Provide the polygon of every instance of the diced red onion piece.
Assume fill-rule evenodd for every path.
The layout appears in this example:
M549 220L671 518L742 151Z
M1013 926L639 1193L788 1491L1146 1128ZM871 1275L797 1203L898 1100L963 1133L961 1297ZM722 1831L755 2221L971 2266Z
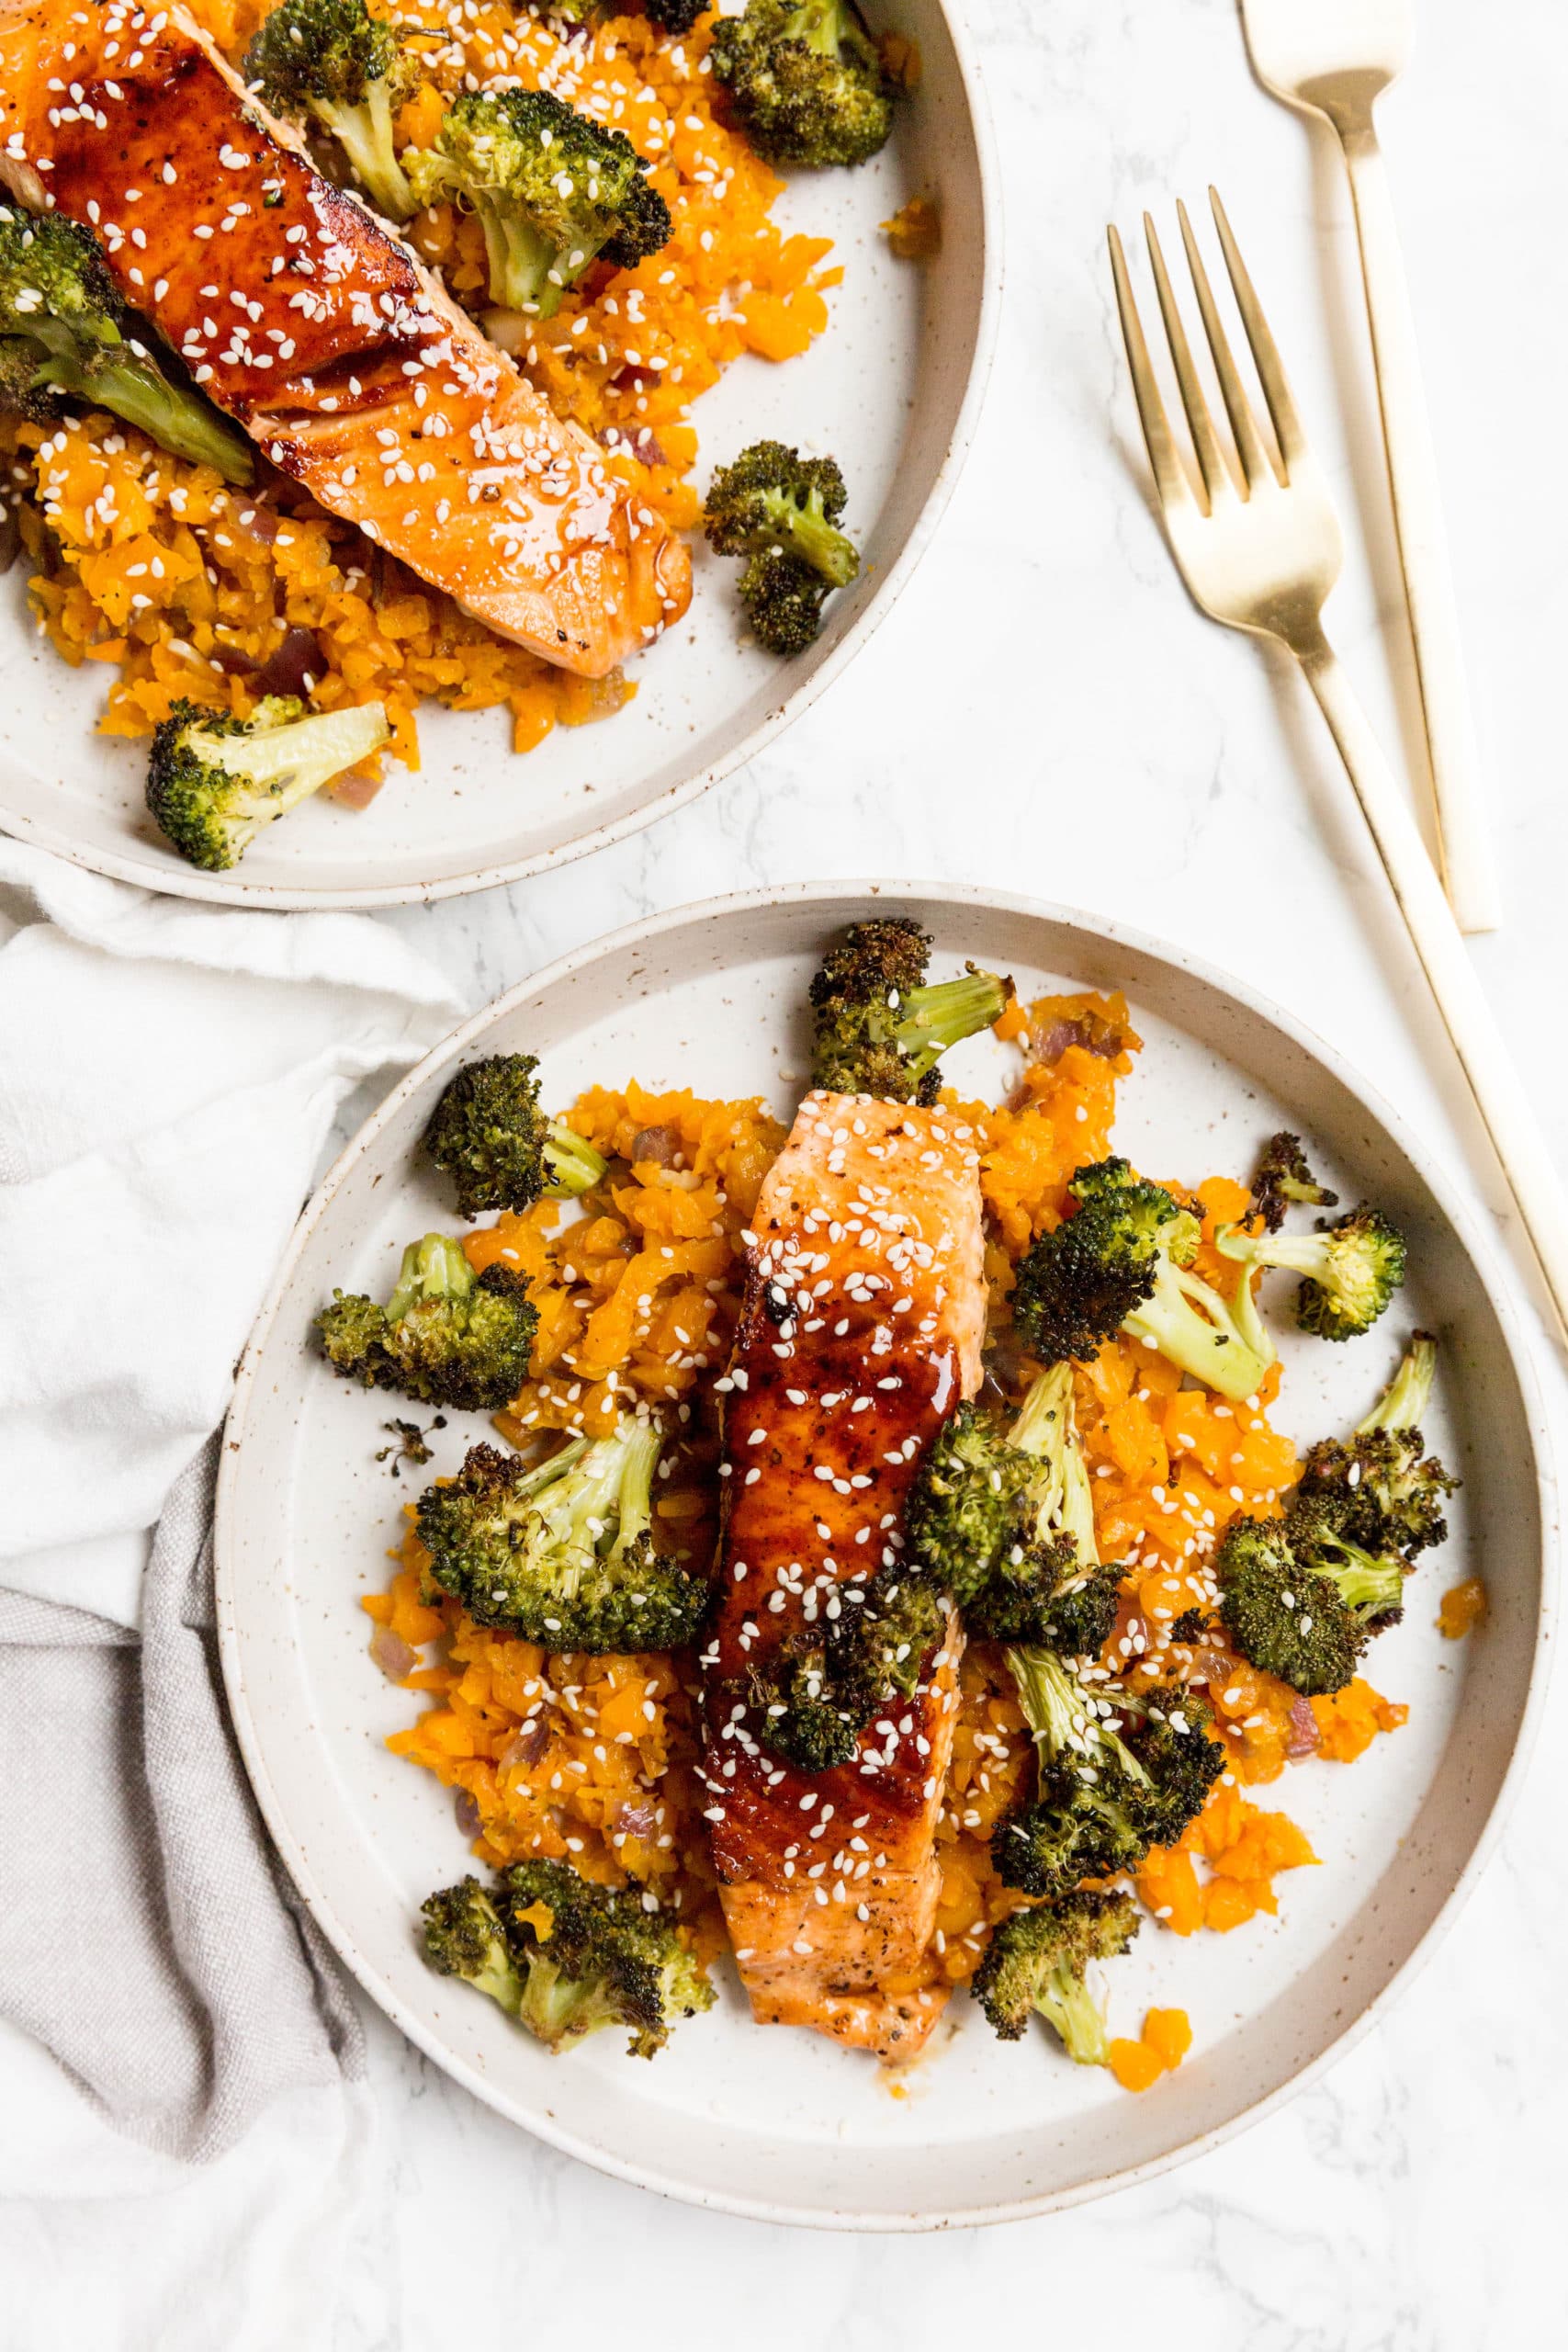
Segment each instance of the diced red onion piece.
M1309 1698L1298 1695L1292 1705L1289 1718L1290 1729L1287 1738L1285 1754L1292 1760L1299 1760L1316 1752L1320 1745L1320 1732Z
M543 1709L525 1723L501 1756L500 1762L502 1769L521 1765L531 1768L540 1760L549 1745L551 1735L551 1719L548 1712Z
M304 697L325 674L328 665L311 631L298 627L288 628L279 643L254 673L253 684L261 695Z
M680 1139L677 1130L667 1125L654 1125L641 1130L634 1139L632 1149L633 1161L653 1161L664 1167L671 1166L679 1154Z
M383 1673L391 1680L399 1681L413 1671L418 1663L418 1654L387 1625L377 1626L369 1645L371 1657Z
M380 791L386 780L385 775L368 775L357 768L333 780L327 789L334 803L355 809L362 809L370 804Z
M646 1840L651 1838L656 1828L656 1817L654 1808L650 1802L624 1803L617 1810L614 1819L614 1830L623 1836Z
M1055 1068L1069 1046L1077 1046L1100 1058L1114 1060L1122 1048L1123 1039L1113 1025L1096 1019L1060 1018L1031 1046L1031 1058L1049 1068Z
M276 540L281 518L275 509L259 499L248 503L230 510L229 518L232 525L261 542L270 545Z

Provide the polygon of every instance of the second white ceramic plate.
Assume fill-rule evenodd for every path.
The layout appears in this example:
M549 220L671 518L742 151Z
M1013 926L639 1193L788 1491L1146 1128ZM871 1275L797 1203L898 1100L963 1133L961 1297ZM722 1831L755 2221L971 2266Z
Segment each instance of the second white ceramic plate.
M143 804L147 747L94 734L108 677L96 663L70 670L39 632L27 605L24 564L0 583L0 827L104 873L184 896L280 908L373 907L449 896L520 878L607 843L668 813L761 749L852 660L895 600L930 539L971 440L988 366L1000 281L999 233L984 111L966 47L941 0L891 0L880 15L919 41L924 79L886 153L858 170L796 175L777 216L796 231L832 237L846 279L829 297L830 326L807 355L782 367L742 357L693 412L702 447L698 477L764 435L838 456L852 493L846 519L865 557L860 582L830 603L823 636L807 655L782 663L743 639L733 566L694 541L695 595L688 616L634 667L637 699L609 721L557 731L525 758L512 754L508 713L421 710L422 771L394 769L371 808L356 815L323 798L267 831L232 874L207 876L179 860L152 824ZM924 265L895 260L878 225L916 193L936 198L942 219L942 252Z
M499 1001L413 1072L343 1156L307 1214L244 1359L225 1445L217 1530L220 1623L228 1689L256 1793L290 1871L342 1958L403 2030L474 2093L541 2136L620 2176L698 2201L766 2218L878 2229L939 2227L1049 2210L1177 2161L1265 2110L1366 2020L1438 1931L1478 1867L1528 1724L1545 1599L1539 1412L1512 1313L1441 1177L1322 1045L1241 988L1139 936L992 895L843 887L721 902L667 917L580 954ZM1257 1793L1303 1824L1323 1862L1280 1880L1280 1917L1183 1941L1149 1923L1113 1978L1116 2025L1134 2033L1149 2002L1186 2007L1197 2038L1185 2067L1141 2099L1066 2062L1043 2031L1000 2045L963 1996L899 2100L870 2062L804 2032L756 2028L728 1970L720 2009L682 2028L654 2064L629 2062L608 2034L556 2061L468 1989L434 1976L421 1961L414 1924L420 1899L468 1866L448 1794L381 1745L414 1707L370 1662L359 1593L383 1586L407 1491L373 1460L389 1402L335 1382L309 1345L310 1319L335 1285L385 1295L404 1241L453 1215L416 1149L430 1108L457 1061L478 1052L537 1051L551 1104L596 1081L767 1096L788 1117L807 1069L805 987L826 943L844 922L876 910L911 911L935 934L937 970L969 958L1014 974L1026 997L1054 987L1124 989L1145 1047L1124 1088L1116 1143L1140 1164L1185 1180L1248 1170L1258 1143L1282 1125L1305 1134L1314 1165L1347 1197L1376 1199L1409 1235L1413 1277L1377 1335L1343 1348L1300 1339L1276 1316L1287 1367L1281 1423L1302 1441L1348 1426L1369 1406L1416 1324L1442 1334L1442 1384L1427 1434L1465 1476L1450 1549L1421 1563L1405 1623L1379 1640L1371 1672L1412 1718L1350 1769L1312 1761ZM1493 1606L1485 1629L1461 1646L1443 1643L1433 1623L1443 1587L1483 1566ZM1016 1063L987 1037L949 1057L953 1082L996 1093ZM430 1475L452 1471L480 1424L444 1431Z

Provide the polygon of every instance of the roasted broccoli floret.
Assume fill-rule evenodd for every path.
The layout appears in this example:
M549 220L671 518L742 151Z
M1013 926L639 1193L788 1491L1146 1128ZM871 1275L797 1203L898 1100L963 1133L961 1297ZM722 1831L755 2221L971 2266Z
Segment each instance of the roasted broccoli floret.
M428 1898L423 1905L425 1956L440 1973L461 1977L490 1995L553 2052L565 2051L594 2031L621 2026L630 2031L629 2052L650 2058L666 2043L671 2025L713 2006L716 1995L675 1927L633 1880L619 1891L592 1883L564 1863L535 1860L503 1871L491 1897L471 1877Z
M1407 1565L1399 1552L1376 1553L1357 1543L1348 1532L1336 1502L1320 1498L1295 1501L1286 1516L1285 1530L1293 1555L1306 1569L1331 1581L1355 1620L1370 1632L1379 1631L1397 1622L1402 1615Z
M1348 1441L1323 1440L1307 1453L1296 1497L1300 1502L1330 1504L1341 1532L1373 1554L1402 1553L1406 1562L1447 1539L1448 1529L1442 1505L1460 1485L1436 1455L1424 1455L1419 1421L1429 1400L1437 1346L1428 1334L1416 1333L1386 1394Z
M1337 1195L1320 1185L1311 1173L1299 1136L1286 1130L1273 1136L1264 1148L1251 1190L1252 1209L1271 1234L1280 1230L1289 1206L1292 1203L1331 1207L1337 1205Z
M627 269L664 246L672 228L668 208L646 175L649 167L624 135L580 113L549 92L510 87L462 94L446 113L433 148L409 154L411 185L423 204L454 196L476 213L485 234L491 301L503 310L547 320L595 257Z
M485 1443L470 1450L456 1480L427 1488L417 1503L417 1532L431 1555L430 1576L479 1623L507 1627L551 1653L632 1653L673 1649L693 1640L707 1603L707 1586L682 1563L656 1550L652 1534L651 1486L663 1441L659 1425L628 1414L604 1438L572 1440L535 1469Z
M863 1722L895 1701L915 1692L931 1654L948 1631L947 1595L937 1582L899 1564L883 1569L868 1583L860 1610L850 1610L850 1643Z
M510 1948L503 1921L490 1895L471 1874L455 1885L434 1893L423 1903L424 1956L441 1974L460 1977L497 2002L508 2015L518 2017L523 2004L525 1979Z
M1203 1808L1225 1764L1224 1751L1212 1735L1213 1710L1204 1696L1178 1684L1152 1689L1133 1698L1122 1693L1118 1702L1132 1716L1125 1736L1127 1745L1146 1775L1149 1786L1141 1804L1141 1819L1152 1847L1171 1846Z
M135 426L174 456L212 468L232 483L249 484L254 472L249 444L190 386L174 381L148 347L151 332L127 312L92 236L57 212L34 216L16 206L0 204L0 406L39 424L51 420L66 398L106 409Z
M962 1403L943 1425L929 1453L907 1505L904 1525L912 1557L923 1574L963 1609L976 1599L1010 1550L1021 1550L1031 1536L1032 1518L1028 1503L1037 1475L1034 1460L1009 1442L1001 1421L974 1402Z
M814 1085L829 1091L931 1104L938 1098L940 1057L955 1044L995 1023L1008 1003L1008 985L995 975L971 969L960 979L928 986L924 978L931 942L916 922L905 917L852 924L841 942L829 951L809 989L814 1027Z
M1364 1205L1309 1236L1251 1236L1235 1225L1219 1228L1214 1246L1251 1272L1258 1268L1284 1268L1304 1276L1297 1298L1297 1321L1302 1329L1329 1340L1346 1340L1369 1330L1387 1307L1404 1277L1407 1250L1403 1238L1378 1212Z
M737 585L750 628L762 650L781 659L790 659L808 650L820 634L823 608L829 590L820 576L780 549L767 549L748 560Z
M878 153L891 134L892 108L879 53L852 0L750 0L743 15L717 18L709 52L715 78L727 88L736 116L755 150L768 161L822 167L858 164Z
M458 1240L433 1233L405 1249L397 1286L384 1309L368 1296L334 1292L333 1303L317 1317L315 1326L327 1358L341 1376L459 1410L500 1410L514 1399L525 1380L537 1316L523 1278L503 1265L491 1265L477 1277Z
M999 1569L965 1619L966 1628L977 1637L995 1639L1014 1646L1043 1646L1066 1657L1098 1657L1117 1623L1122 1568L1116 1563L1074 1575L1068 1581L1047 1590L1043 1578L1032 1586L1024 1570Z
M732 1698L754 1712L765 1744L804 1771L821 1771L850 1761L858 1751L865 1729L883 1711L915 1692L928 1660L948 1629L943 1597L928 1577L897 1566L863 1583L840 1586L839 1616L783 1647L764 1667L756 1668Z
M1234 1401L1252 1395L1275 1355L1245 1279L1229 1303L1190 1270L1201 1234L1198 1219L1159 1185L1135 1178L1125 1160L1114 1158L1077 1170L1068 1188L1079 1205L1075 1215L1036 1238L1016 1270L1013 1312L1026 1341L1050 1361L1088 1357L1119 1330L1149 1342L1183 1370Z
M540 1108L536 1057L524 1053L488 1057L464 1064L444 1089L424 1134L424 1149L435 1167L455 1181L458 1211L470 1219L487 1211L525 1212L542 1195L564 1199L584 1192L603 1178L608 1164L599 1153L561 1121L547 1121Z
M708 542L721 555L746 558L739 590L756 635L769 650L787 657L815 640L827 594L851 583L861 569L858 550L838 525L847 499L842 474L833 459L804 459L797 450L777 441L762 441L745 450L734 463L716 470L705 507L704 525Z
M1085 1889L1010 1915L995 1931L970 1987L998 2036L1013 2041L1024 2035L1031 2014L1037 2011L1060 2037L1070 2057L1079 2064L1104 2065L1109 2062L1110 2047L1104 2015L1087 1981L1088 1967L1126 1952L1140 1925L1136 1901L1129 1893Z
M416 199L396 155L394 114L418 77L394 25L369 15L363 0L285 0L261 24L243 59L243 77L274 113L295 119L310 114L335 138L377 208L394 221L405 220L417 209Z
M645 12L651 21L673 35L684 35L715 4L715 0L645 0Z
M177 853L194 865L215 872L237 865L262 830L390 741L390 731L382 704L368 703L310 715L297 697L263 699L247 720L209 711L181 698L153 732L145 799L152 816Z
M823 1638L806 1646L786 1645L766 1668L758 1668L737 1697L756 1713L764 1744L802 1772L822 1772L851 1762L858 1751L866 1715L855 1664L846 1646Z
M1367 1640L1367 1626L1347 1601L1337 1581L1297 1555L1287 1522L1241 1517L1231 1521L1213 1556L1213 1572L1219 1589L1219 1615L1230 1639L1243 1657L1305 1695L1329 1695L1349 1685Z
M1224 1759L1206 1733L1211 1715L1205 1702L1184 1690L1154 1690L1135 1699L1121 1690L1090 1693L1062 1658L1039 1646L1008 1653L1023 1712L1040 1755L1038 1800L999 1826L992 1839L992 1860L1004 1883L1038 1896L1055 1896L1085 1879L1134 1869L1154 1844L1169 1844L1201 1807Z

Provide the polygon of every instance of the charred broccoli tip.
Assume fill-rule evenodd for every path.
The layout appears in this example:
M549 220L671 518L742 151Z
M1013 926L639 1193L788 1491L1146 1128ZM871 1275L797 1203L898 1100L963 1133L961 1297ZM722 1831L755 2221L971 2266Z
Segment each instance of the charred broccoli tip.
M547 1122L540 1108L535 1056L510 1053L465 1063L445 1087L424 1134L424 1148L434 1165L455 1181L459 1213L470 1218L491 1209L523 1214L544 1193L559 1198L580 1194L602 1180L608 1165L601 1154L560 1121Z

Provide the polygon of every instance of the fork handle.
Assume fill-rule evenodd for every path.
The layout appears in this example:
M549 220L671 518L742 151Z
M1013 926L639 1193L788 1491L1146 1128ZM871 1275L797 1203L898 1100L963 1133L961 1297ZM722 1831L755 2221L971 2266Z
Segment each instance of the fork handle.
M1443 878L1461 932L1496 930L1501 919L1495 856L1483 810L1480 761L1468 694L1437 468L1406 277L1386 168L1369 109L1363 123L1339 123L1356 215L1393 512L1428 743Z
M1568 1219L1562 1185L1531 1105L1471 963L1458 925L1409 807L1344 671L1319 628L1292 643L1330 727L1373 841L1544 1278L1564 1344L1568 1344Z

